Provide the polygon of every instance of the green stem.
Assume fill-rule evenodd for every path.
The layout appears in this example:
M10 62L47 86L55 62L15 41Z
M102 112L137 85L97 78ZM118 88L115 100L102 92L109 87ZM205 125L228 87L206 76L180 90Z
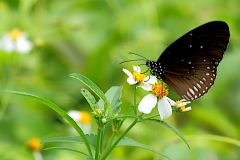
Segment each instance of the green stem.
M144 120L147 120L152 118L159 117L159 114L154 114L156 115L151 115L144 118Z
M136 93L137 88L138 87L134 86L134 103L133 101L134 105L134 112L136 116L137 114L137 110L136 99L136 95L137 91Z
M141 117L133 115L118 115L120 116L116 116L112 118L108 119L106 123L110 122L116 119L122 119L131 118L138 119L136 118L141 118Z
M98 129L97 138L97 142L95 156L95 160L101 159L100 158L101 147L102 139L102 127L99 127Z
M120 141L130 130L138 121L138 119L135 119L134 121L123 133L113 144L110 148L110 149L106 151L108 152L106 152L101 160L105 160L109 155L111 152L116 146Z
M104 136L104 128L102 128L100 136L100 157L102 156L102 149ZM100 159L102 158L98 158Z
M116 132L113 132L111 135L111 136L107 143L106 148L106 149L110 148L110 147L112 144L112 142L116 134Z

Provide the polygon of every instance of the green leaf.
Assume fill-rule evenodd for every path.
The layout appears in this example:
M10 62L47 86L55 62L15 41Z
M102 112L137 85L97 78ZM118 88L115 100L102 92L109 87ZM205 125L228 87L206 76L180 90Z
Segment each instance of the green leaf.
M96 105L96 101L93 95L86 89L81 89L81 92L82 94L85 98L89 104L92 110L94 111L96 107L97 103Z
M78 136L65 136L61 137L54 137L43 139L41 141L43 144L48 143L84 143L84 141L82 137ZM94 147L96 146L96 135L90 134L89 135L85 135L90 145Z
M106 97L110 104L110 105L112 108L113 113L116 113L120 112L120 108L119 107L121 103L121 100L120 99L122 95L122 86L114 86L110 88L105 94Z
M89 153L91 156L92 158L92 154L90 146L88 141L83 131L82 130L72 118L60 107L54 103L48 100L43 98L29 93L17 91L5 91L6 93L10 93L18 95L26 96L38 101L39 102L46 105L47 106L56 112L62 117L66 119L70 124L79 134L83 140L83 141L87 148Z
M120 99L122 95L122 86L112 86L105 94L105 96L110 104L110 105L112 109L113 113L115 113L115 114L120 112L120 108L119 107L121 103ZM103 107L104 103L101 99L98 101L98 105L101 107Z
M84 84L95 93L98 97L104 101L104 111L108 110L111 115L112 113L109 102L108 101L104 94L101 90L96 84L86 77L80 74L73 73L69 75L71 76L69 77L76 79L80 81Z
M85 153L81 151L69 148L63 147L48 147L43 149L44 150L54 150L58 149L71 151L76 152L82 154L86 156L90 156Z
M137 147L151 151L160 155L168 159L170 158L166 156L161 153L157 150L153 148L152 147L145 144L143 144L137 141L127 137L124 137L124 138L120 140L120 142L116 145L119 146L124 146Z
M164 121L157 119L147 119L145 120L149 120L153 121L158 122L164 125L174 132L178 137L179 135L179 138L183 140L183 141L187 146L190 150L190 146L188 142L182 133L174 127L170 125Z
M188 136L188 139L197 140L210 140L220 142L226 143L237 146L238 147L240 147L240 140L239 140L232 138L229 137L216 135L207 134L205 135L198 135Z

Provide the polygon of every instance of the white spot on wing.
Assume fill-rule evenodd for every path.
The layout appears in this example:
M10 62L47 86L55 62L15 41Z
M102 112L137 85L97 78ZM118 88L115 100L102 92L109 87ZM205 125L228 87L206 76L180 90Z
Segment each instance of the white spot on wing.
M201 85L197 83L198 84L196 84L199 89L201 89Z
M197 86L196 88L195 86L193 87L196 92L198 92Z
M195 95L195 93L190 87L189 90L192 94L193 95Z
M187 90L187 95L188 97L192 97L192 96Z

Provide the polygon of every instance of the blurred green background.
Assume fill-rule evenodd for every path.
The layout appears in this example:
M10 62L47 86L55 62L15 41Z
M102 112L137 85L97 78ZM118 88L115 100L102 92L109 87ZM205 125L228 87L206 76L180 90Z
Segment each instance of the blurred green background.
M18 27L28 34L30 39L33 43L34 47L31 53L25 55L0 51L0 90L8 89L26 91L48 98L60 105L67 111L71 109L90 111L87 104L80 92L82 85L68 77L69 74L75 72L84 74L95 82L105 91L112 85L124 85L122 113L126 113L131 102L132 88L127 85L126 76L122 71L122 67L129 68L135 63L119 65L120 61L133 58L128 52L138 53L154 61L166 47L177 38L195 27L212 20L222 20L228 23L231 33L230 44L223 59L218 68L218 75L214 85L209 93L191 105L193 110L187 113L175 114L166 121L179 129L187 138L191 146L191 151L169 130L163 126L153 123L140 123L129 133L130 137L152 146L159 150L173 160L240 160L240 146L224 142L216 141L208 135L217 135L240 140L240 76L239 72L240 64L240 29L240 0L187 0L183 1L173 0L131 0L127 1L115 0L68 0L0 0L0 37L14 28ZM55 113L46 107L27 98L4 94L0 92L0 160L32 160L32 153L26 148L28 140L32 137L46 138L48 137L69 135L68 130L69 126ZM146 150L134 148L116 148L109 159L116 160L134 159L141 160L159 160L163 158ZM77 152L59 151L42 151L45 160L66 160L84 159ZM138 96L139 100L146 92Z

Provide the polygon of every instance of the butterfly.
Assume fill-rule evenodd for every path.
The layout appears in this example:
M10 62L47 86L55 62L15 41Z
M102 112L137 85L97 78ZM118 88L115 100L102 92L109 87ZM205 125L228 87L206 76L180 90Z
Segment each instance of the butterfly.
M193 100L197 99L207 93L208 91L214 83L216 77L217 71L217 67L222 59L224 53L227 48L229 42L230 34L228 25L222 21L213 21L202 25L190 31L178 39L165 49L158 59L157 61L153 61L147 60L145 65L150 68L150 73L160 79L164 82L180 96L187 100Z

